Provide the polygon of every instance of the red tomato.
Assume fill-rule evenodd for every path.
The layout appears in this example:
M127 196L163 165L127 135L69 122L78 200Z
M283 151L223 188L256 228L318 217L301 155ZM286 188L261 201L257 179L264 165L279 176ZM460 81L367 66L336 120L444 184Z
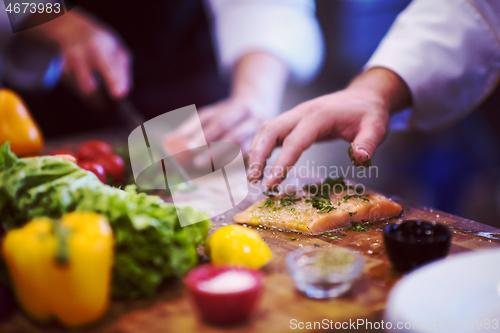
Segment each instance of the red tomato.
M123 159L119 156L113 154L113 155L102 156L96 159L96 163L100 164L103 166L106 173L112 175L113 181L114 183L122 181L124 172L124 163Z
M89 161L80 161L82 162L78 162L78 166L85 170L90 171L96 175L101 182L106 183L106 173L102 165L95 162Z
M112 146L105 142L97 140L91 140L85 142L78 148L77 155L77 159L81 161L88 160L95 160L101 156L112 155L114 154Z

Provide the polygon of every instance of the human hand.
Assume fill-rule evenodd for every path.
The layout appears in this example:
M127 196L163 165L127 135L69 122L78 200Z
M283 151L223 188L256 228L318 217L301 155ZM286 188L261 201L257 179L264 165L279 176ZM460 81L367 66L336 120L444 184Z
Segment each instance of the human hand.
M74 10L58 18L36 28L38 33L57 42L60 46L64 60L63 79L72 86L86 100L97 102L103 97L99 95L104 89L99 89L101 85L112 98L120 98L127 94L131 85L130 70L131 58L127 49L116 34L95 19L81 11Z
M185 142L185 146L193 148L200 142L229 142L237 144L241 148L243 156L246 156L253 136L257 130L258 126L265 120L256 109L260 107L258 104L244 99L234 98L230 98L214 104L200 109L199 114L188 120L176 130L168 135L166 139L174 143L181 138ZM207 162L211 159L203 154L201 154L193 159L194 166L198 168L204 168ZM227 151L211 149L212 158L217 159ZM198 126L200 120L204 132L200 132Z
M369 71L356 80L344 90L317 98L303 103L274 119L262 124L252 142L249 157L249 164L248 179L253 182L260 180L263 174L265 162L276 146L282 145L282 150L273 165L266 180L267 187L272 187L280 183L286 176L286 172L299 158L303 151L318 141L340 138L351 143L348 153L355 166L366 166L370 165L376 149L384 140L389 130L389 112L410 105L410 94L406 86L397 75L386 69L377 68Z
M196 147L198 142L231 142L239 145L244 156L246 155L252 138L260 124L265 120L277 114L288 75L288 70L282 62L271 54L264 52L254 52L245 55L239 60L234 70L232 91L229 98L200 110L199 115L204 133L198 133L198 119L194 118L188 121L177 130L167 136L167 140L173 143L179 143L184 142L187 149ZM210 159L205 155L201 154L194 159L195 168L203 168ZM218 151L214 148L211 153L213 159L217 159L228 152L223 150ZM222 149L222 145L217 148Z
M376 148L384 139L387 133L389 116L387 110L382 103L373 97L357 91L344 90L317 98L301 104L276 118L261 125L252 143L249 159L250 168L248 175L249 181L258 181L263 175L263 164L276 146L282 145L282 149L270 171L266 184L269 188L280 183L289 167L293 166L304 150L310 147L314 142L338 138L351 142L352 152L349 156L356 166L368 165L375 152Z

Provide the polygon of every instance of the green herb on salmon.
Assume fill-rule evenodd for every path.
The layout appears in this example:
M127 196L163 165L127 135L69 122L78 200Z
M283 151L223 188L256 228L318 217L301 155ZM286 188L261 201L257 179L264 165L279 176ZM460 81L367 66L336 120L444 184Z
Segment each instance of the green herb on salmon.
M350 222L351 226L350 228L349 226L349 230L363 232L370 230L368 227L362 224L357 222L352 221Z

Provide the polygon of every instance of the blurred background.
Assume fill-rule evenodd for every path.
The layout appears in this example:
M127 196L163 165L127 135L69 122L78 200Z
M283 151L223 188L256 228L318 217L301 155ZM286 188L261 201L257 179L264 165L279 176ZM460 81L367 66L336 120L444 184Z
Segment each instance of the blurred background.
M378 168L378 177L358 179L366 186L386 194L395 195L411 201L494 226L500 227L500 141L498 123L497 101L488 100L481 108L451 128L437 132L424 133L393 131L378 150L373 162ZM326 45L326 57L319 75L307 85L288 85L281 110L287 110L306 100L341 89L360 71L397 16L408 4L410 0L316 0L316 13L322 28ZM187 60L170 70L144 66L137 68L134 77L134 102L145 105L156 99L161 99L160 103L150 103L146 109L155 111L156 105L161 104L163 109L171 110L194 103L199 107L219 100L227 94L229 83L222 78L212 82L214 76L204 64L215 62L215 58L195 58L199 52L204 52L212 47L202 41L208 30L201 28L207 24L206 14L201 7L199 11L187 13L183 18L199 23L175 36L166 44ZM2 73L3 85L8 87L29 86L28 81L33 85L33 89L18 90L48 139L55 140L84 131L102 129L117 125L112 115L87 111L78 114L67 112L49 116L43 114L48 105L58 104L60 109L69 109L80 106L80 101L66 92L66 88L48 74L40 78L27 75L21 77L21 82L16 82L6 68L13 68L12 61L23 62L23 55L33 53L22 48L18 50L10 48L10 37L4 36L0 40L0 47L4 50L2 58ZM122 33L134 33L141 37L137 41L126 40L132 47L146 53L155 51L151 47L158 36L142 37L142 31L149 33L157 28L160 20L167 30L169 22L179 19L178 12L181 8L172 9L166 0L161 11L163 16L161 20L149 19L150 25L140 26L109 21L110 26ZM314 161L315 166L334 166L346 168L352 165L347 154L348 143L336 141L313 145L300 159L298 166ZM158 75L179 78L175 83L161 87L161 91L149 89L146 83ZM97 3L81 1L79 5L108 17L114 16L102 11ZM46 64L50 69L51 53L49 44ZM188 39L197 41L188 48L184 45ZM191 66L193 61L200 65L195 68ZM167 62L172 60L163 58L158 60ZM192 82L199 82L199 86L192 86ZM172 93L165 97L164 90ZM58 77L59 73L54 72L52 77ZM61 125L72 122L72 126ZM5 80L10 74L11 80Z

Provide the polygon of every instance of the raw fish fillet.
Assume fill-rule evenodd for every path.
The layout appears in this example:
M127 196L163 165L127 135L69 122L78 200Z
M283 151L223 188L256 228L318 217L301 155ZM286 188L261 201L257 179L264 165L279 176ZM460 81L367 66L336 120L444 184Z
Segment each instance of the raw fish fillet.
M313 207L313 196L301 190L293 196L283 194L258 201L244 211L235 216L235 223L246 224L293 231L313 235L349 226L351 222L369 222L386 219L400 215L402 211L401 205L382 195L372 191L367 191L362 195L356 194L352 191L345 191L330 194L330 202L323 200L326 205L318 207L316 200L316 207Z

